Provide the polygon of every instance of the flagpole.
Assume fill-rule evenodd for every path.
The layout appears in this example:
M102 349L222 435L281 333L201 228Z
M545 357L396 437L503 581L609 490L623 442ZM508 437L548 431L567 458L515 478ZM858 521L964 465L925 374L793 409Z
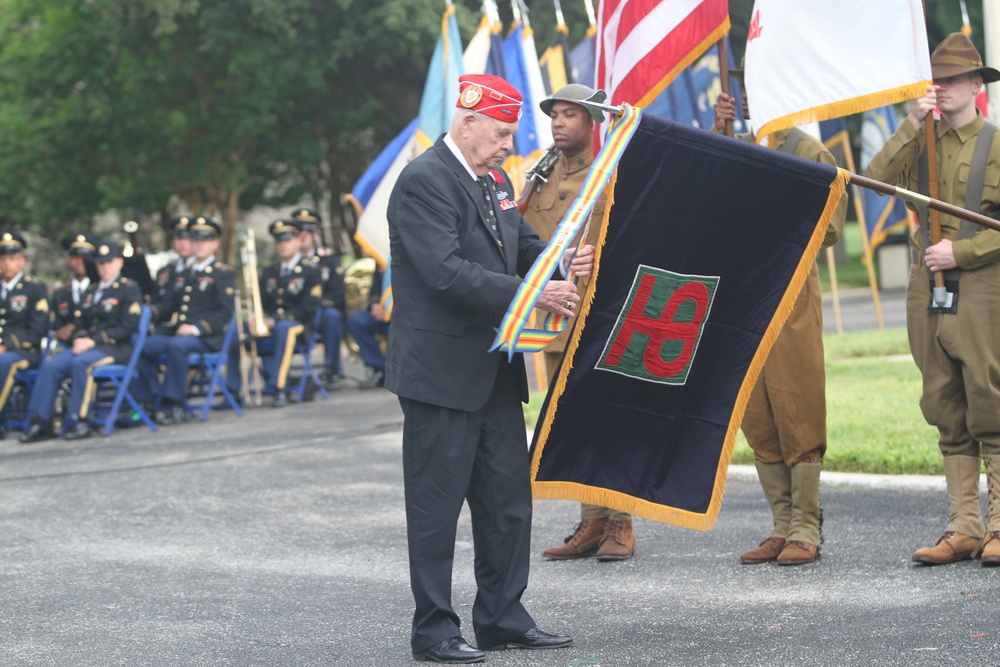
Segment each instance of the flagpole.
M729 73L728 51L726 43L727 35L723 35L716 44L717 48L720 69L721 87L722 93L731 98L730 88ZM725 135L729 137L734 137L734 122L730 119L726 119L724 131Z
M933 212L942 212L994 230L1000 231L1000 221L922 194L891 185L844 170L849 175L849 183L884 194L896 197L915 205L927 207ZM613 106L587 100L579 100L576 104L605 111L618 116L625 115L624 103L617 106Z

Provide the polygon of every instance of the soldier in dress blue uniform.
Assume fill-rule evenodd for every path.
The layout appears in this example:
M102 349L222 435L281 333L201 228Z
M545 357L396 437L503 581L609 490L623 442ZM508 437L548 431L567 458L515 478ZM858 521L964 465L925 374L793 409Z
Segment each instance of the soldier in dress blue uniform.
M350 315L347 321L347 327L358 346L361 358L368 370L369 377L359 385L359 389L371 389L385 386L385 359L378 336L388 335L391 310L391 296L384 300L385 292L391 292L391 287L387 286L384 272L377 268L373 275L371 288L369 294L369 310L360 309Z
M285 387L295 343L309 337L322 292L319 270L302 260L300 235L302 227L300 221L290 218L275 220L268 229L274 238L278 260L261 273L260 286L264 325L271 335L258 340L257 348L262 358L262 369L267 382L263 392L274 394L274 407L282 407L288 403ZM238 347L230 349L227 382L234 395L239 395L240 379Z
M46 287L41 281L24 273L26 240L18 231L8 231L0 236L0 309L0 380L4 382L0 397L0 414L4 409L11 392L17 371L37 366L40 360L42 339L46 334L49 322L49 309ZM0 440L5 436L4 429L0 426Z
M96 239L88 234L73 234L62 239L61 244L65 251L70 276L68 282L54 292L52 298L53 333L60 342L68 343L75 329L74 314L80 307L85 293L91 282L91 270L97 276L91 260L96 247ZM90 270L87 269L90 261Z
M193 262L183 274L182 286L171 291L171 300L151 305L154 321L169 333L157 333L147 338L139 362L141 385L137 392L139 401L150 401L155 394L160 397L163 411L156 413L157 422L163 425L182 423L187 420L186 402L189 353L215 351L220 349L235 306L235 281L232 269L215 258L222 226L211 217L195 217L186 228L191 240ZM166 372L162 382L157 378L156 361L165 354L167 358Z
M70 377L72 382L66 420L75 422L66 433L67 440L91 437L92 433L86 418L89 408L90 387L94 384L89 372L96 366L112 363L126 364L132 350L132 335L136 330L141 312L142 294L138 284L120 275L123 265L122 246L112 239L99 242L94 258L100 281L89 286L80 309L75 312L75 328L70 341L71 347L49 360L42 367L29 404L31 419L28 431L19 438L22 443L31 443L53 437L51 419L59 386L64 378Z
M174 292L183 287L185 278L193 261L193 251L190 230L190 226L196 218L190 215L178 215L171 219L171 240L172 248L177 256L176 260L171 262L160 269L157 273L155 279L155 290L152 296L151 302L162 310L166 309L170 303ZM170 335L174 332L166 328L161 324L156 327L156 332Z
M302 254L304 259L320 270L323 292L320 300L321 316L321 333L324 344L327 370L326 381L328 389L337 389L341 386L342 371L340 354L344 331L345 295L344 271L338 254L317 247L317 237L322 218L318 212L304 207L292 212L291 217L302 222Z

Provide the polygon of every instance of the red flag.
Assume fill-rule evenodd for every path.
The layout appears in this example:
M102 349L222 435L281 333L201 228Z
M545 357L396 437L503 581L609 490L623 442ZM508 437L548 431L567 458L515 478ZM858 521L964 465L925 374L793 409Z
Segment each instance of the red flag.
M689 65L728 32L730 26L727 0L601 0L599 7L598 30L596 48L596 86L608 92L608 103L615 105L623 102L642 107L646 106Z

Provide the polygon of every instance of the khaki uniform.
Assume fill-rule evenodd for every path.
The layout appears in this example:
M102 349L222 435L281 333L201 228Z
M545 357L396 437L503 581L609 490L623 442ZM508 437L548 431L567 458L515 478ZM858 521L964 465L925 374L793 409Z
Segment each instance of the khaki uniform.
M822 336L822 301L818 269L814 263L792 310L773 347L749 399L742 427L757 461L765 463L784 463L789 467L801 462L817 462L822 460L826 447L825 369ZM816 139L805 135L795 145L794 156L835 166L833 155ZM842 236L846 217L847 199L845 195L837 207L821 247L825 248L836 243ZM782 131L773 135L775 149L781 150L790 131ZM750 139L749 135L740 135L741 139Z
M550 240L572 203L580 194L594 157L591 142L587 148L571 159L561 154L547 181L540 184L532 197L524 217L544 241ZM567 346L573 322L567 329L549 344L543 353L550 383ZM596 246L599 234L599 229L604 217L607 195L602 192L594 207L586 243ZM540 323L548 313L536 308L535 323ZM582 296L588 281L585 277L578 282L578 293Z
M578 155L570 159L564 155L560 156L546 182L542 182L534 193L524 217L544 241L549 241L571 205L579 195L594 158L592 142L588 142L588 147ZM543 352L550 384L567 346L573 322L571 322L567 329L549 344ZM600 226L603 221L607 198L606 193L602 193L592 211L586 244L597 245ZM581 519L586 520L606 518L623 520L631 518L629 514L590 504L581 504ZM589 279L581 278L577 286L581 297L586 288ZM535 312L536 323L540 323L548 313L537 308Z
M757 549L743 554L740 559L747 564L777 559L780 564L801 564L815 559L822 540L819 477L826 444L825 372L822 336L822 304L818 268L814 264L751 392L741 427L754 454L759 478L775 522L770 537ZM801 135L791 153L798 157L835 166L835 159L822 143L809 135ZM841 198L828 227L821 248L835 244L842 237L846 216L847 194ZM784 151L791 129L773 134L773 148ZM774 553L762 554L774 539L779 540ZM753 135L740 135L740 139L754 141ZM811 545L809 552L801 543Z
M954 257L961 270L956 314L944 314L929 312L931 273L925 268L922 230L918 230L910 237L914 256L907 292L907 326L911 352L922 374L923 388L920 403L925 420L939 429L939 446L945 458L946 478L955 477L947 471L967 461L976 490L965 495L975 498L964 503L954 493L952 515L948 530L979 537L984 533L978 501L978 459L1000 456L1000 358L1000 348L995 335L1000 323L1000 233L980 226L972 238L958 239L960 219L941 213L942 238L953 240ZM964 207L972 156L984 120L978 113L974 121L955 129L942 119L938 126L939 199ZM925 135L905 120L867 168L869 177L916 191L919 187L919 162L925 147ZM996 132L990 145L980 212L985 213L1000 206L1000 132ZM989 531L1000 530L1000 508L991 507Z

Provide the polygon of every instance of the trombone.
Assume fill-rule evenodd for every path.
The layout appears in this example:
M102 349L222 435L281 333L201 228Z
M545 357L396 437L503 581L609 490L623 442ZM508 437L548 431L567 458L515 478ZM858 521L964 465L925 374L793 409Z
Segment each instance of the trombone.
M245 296L241 291L236 294L236 320L238 324L241 383L241 393L245 405L262 405L263 384L258 359L256 338L270 335L264 319L257 273L257 259L254 232L249 228L241 252ZM247 315L247 331L245 332L242 325L245 300Z

